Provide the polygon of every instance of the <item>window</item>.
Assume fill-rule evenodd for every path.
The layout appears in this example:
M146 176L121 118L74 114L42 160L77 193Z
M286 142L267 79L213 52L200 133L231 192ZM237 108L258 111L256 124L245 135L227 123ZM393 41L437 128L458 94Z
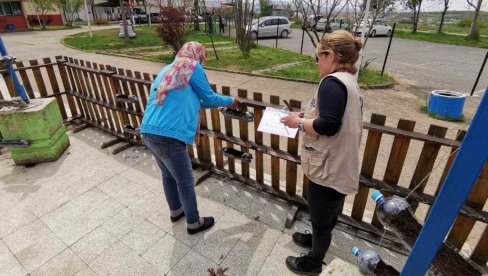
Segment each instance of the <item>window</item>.
M0 16L10 16L15 15L13 16L18 16L22 15L22 10L20 2L0 2Z
M284 19L279 19L279 23L280 25L284 25L288 24L288 20Z
M268 20L268 25L278 25L278 19L270 19L272 20Z

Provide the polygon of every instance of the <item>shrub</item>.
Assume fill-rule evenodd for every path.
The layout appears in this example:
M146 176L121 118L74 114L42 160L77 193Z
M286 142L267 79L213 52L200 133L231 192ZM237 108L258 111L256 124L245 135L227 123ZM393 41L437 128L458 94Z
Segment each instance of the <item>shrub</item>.
M106 19L98 19L94 21L94 24L97 25L108 25L109 23L110 22Z
M463 28L470 27L470 26L472 22L472 18L461 18L458 23L458 26Z
M161 37L166 44L170 46L173 50L174 54L176 54L185 42L186 37L185 22L185 14L184 10L172 7L165 7L161 9L161 14L162 20L160 24L156 27L156 31L159 37Z

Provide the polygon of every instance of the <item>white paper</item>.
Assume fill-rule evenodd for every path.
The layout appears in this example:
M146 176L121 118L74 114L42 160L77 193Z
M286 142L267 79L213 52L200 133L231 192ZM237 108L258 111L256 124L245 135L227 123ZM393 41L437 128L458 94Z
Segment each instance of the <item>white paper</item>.
M287 116L290 111L278 109L270 107L266 107L265 111L258 127L258 131L274 134L287 137L294 138L298 132L298 128L291 128L287 127L282 123L280 121L281 118Z

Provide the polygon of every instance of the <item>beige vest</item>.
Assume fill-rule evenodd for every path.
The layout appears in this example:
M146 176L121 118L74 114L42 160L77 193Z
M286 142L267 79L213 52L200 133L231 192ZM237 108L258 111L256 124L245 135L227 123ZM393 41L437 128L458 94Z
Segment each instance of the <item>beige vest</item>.
M303 139L303 144L301 156L301 164L304 174L313 182L320 185L332 188L343 194L353 194L357 193L359 184L359 151L362 133L362 96L356 81L352 74L343 72L337 72L327 76L333 76L340 80L347 88L347 103L342 121L342 126L338 133L333 136L317 135L305 133ZM314 96L309 103L305 111L305 117L317 118L319 116L318 103L318 89Z

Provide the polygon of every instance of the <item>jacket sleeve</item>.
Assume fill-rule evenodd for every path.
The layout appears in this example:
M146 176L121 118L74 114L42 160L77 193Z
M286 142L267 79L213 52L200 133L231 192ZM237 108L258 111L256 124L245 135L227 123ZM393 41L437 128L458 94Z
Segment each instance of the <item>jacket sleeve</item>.
M193 91L196 93L200 100L201 104L201 108L210 108L222 106L226 106L232 104L233 98L231 97L219 95L212 90L209 83L204 71L203 67L198 63L191 77L189 82L192 87Z

